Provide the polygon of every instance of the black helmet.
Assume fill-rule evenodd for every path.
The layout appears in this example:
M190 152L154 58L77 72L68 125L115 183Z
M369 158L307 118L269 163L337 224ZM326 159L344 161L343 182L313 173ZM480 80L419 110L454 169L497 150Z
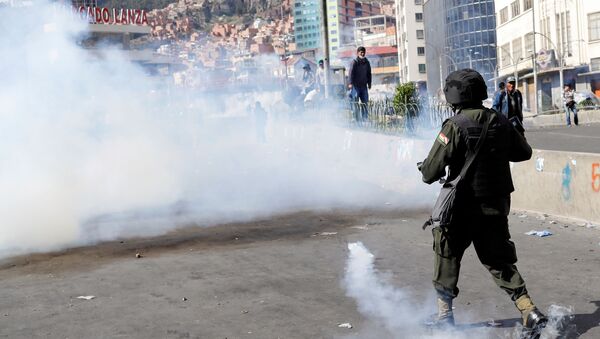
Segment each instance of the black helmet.
M480 101L482 101L488 97L486 84L480 73L472 69L463 69L450 73L446 79L444 89L445 98L448 103L455 105Z

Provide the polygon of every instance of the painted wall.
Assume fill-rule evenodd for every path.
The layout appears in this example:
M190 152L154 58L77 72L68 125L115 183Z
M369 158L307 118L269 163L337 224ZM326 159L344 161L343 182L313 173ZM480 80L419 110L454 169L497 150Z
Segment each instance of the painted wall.
M350 173L362 182L369 183L400 194L407 206L430 209L435 201L440 185L426 185L421 180L421 176L416 167L416 162L423 160L434 140L434 135L429 138L407 138L328 126L309 128L296 125L276 131L284 135L289 149L306 149L315 154L321 154L318 159L329 159L330 163L321 165L334 167L346 173ZM512 209L526 210L589 221L600 225L600 154L535 150L531 160L524 162L511 164L513 179L516 191L512 194Z
M512 204L513 208L535 211L549 214L586 220L596 223L600 223L600 154L535 150L531 160L521 163L516 163L512 165L513 180L517 191L512 196Z

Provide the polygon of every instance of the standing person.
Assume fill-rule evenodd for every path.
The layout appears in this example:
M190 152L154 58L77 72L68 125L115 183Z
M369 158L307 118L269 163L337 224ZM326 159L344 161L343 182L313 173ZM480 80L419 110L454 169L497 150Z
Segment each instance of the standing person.
M521 92L516 88L516 82L515 77L509 76L507 79L506 87L504 91L499 92L497 96L494 99L492 107L495 111L501 113L509 119L516 117L521 124L523 120L522 106L523 108L523 101Z
M303 87L303 94L305 95L313 89L315 84L315 76L309 64L308 63L303 66L303 68L304 72L302 77Z
M500 96L502 92L505 91L505 84L504 82L500 82L498 85L498 88L494 95L494 101L499 94Z
M566 120L567 126L571 126L570 112L573 112L574 120L574 124L578 126L578 120L576 104L574 97L575 92L569 84L565 84L564 87L564 95L563 93L564 106L566 114Z
M368 115L366 107L369 99L368 91L371 87L372 80L371 67L367 58L365 57L366 53L366 48L361 46L357 48L357 58L352 61L349 71L349 87L351 90L351 95L357 103L359 101L363 104L361 107L361 113L362 119L366 119Z
M516 266L517 259L515 245L510 239L508 216L510 208L510 193L514 190L509 163L531 159L532 151L523 134L517 131L504 115L483 107L482 100L487 99L487 87L481 75L474 70L465 69L453 72L447 77L444 90L447 102L452 105L455 115L445 121L427 157L419 166L424 183L430 184L444 177L448 165L449 171L446 182L454 180L460 174L468 153L472 155L487 121L488 131L481 147L458 188L457 194L460 198L456 203L452 219L448 225L437 225L433 228L434 268L433 284L438 296L438 313L435 324L441 327L454 325L452 302L459 292L457 287L461 260L465 251L472 242L480 261L488 270L499 287L509 294L522 316L525 332L534 335L545 326L547 319L536 307L529 296L525 283Z
M324 59L323 61L322 59L318 61L318 67L316 73L316 79L317 91L324 94L325 78Z

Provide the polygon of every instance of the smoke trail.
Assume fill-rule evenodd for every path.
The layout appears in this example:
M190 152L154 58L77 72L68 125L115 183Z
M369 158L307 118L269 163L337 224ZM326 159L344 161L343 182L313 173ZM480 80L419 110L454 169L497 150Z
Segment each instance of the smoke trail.
M387 283L374 268L374 255L360 242L348 243L349 255L345 269L344 284L348 295L356 300L359 311L370 320L382 325L385 331L377 327L368 330L376 333L365 333L364 337L372 338L383 337L406 338L441 339L466 339L472 337L479 337L483 338L498 337L499 334L485 328L477 329L471 329L468 333L460 331L460 327L453 331L438 333L434 330L429 330L423 325L431 319L432 309L426 306L434 304L433 300L417 302L404 290ZM572 322L574 318L572 308L558 305L551 305L547 312L549 320L548 324L541 334L540 339L569 338L576 334L576 328ZM517 325L513 330L505 333L504 338L521 338L523 330L522 325Z

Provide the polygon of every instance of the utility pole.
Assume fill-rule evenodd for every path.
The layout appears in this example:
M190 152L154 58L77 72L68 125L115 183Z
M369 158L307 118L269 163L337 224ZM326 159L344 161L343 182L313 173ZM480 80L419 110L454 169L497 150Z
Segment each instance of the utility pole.
M536 39L535 20L536 22L535 13L535 1L532 1L532 13L533 35L533 60L534 58L533 67L533 82L534 98L535 104L534 103L535 110L536 115L539 109L538 97L537 80L537 56Z
M325 98L329 98L330 63L329 42L328 18L327 7L327 0L321 0L322 10L322 16L323 38L324 60L324 80L325 94Z

